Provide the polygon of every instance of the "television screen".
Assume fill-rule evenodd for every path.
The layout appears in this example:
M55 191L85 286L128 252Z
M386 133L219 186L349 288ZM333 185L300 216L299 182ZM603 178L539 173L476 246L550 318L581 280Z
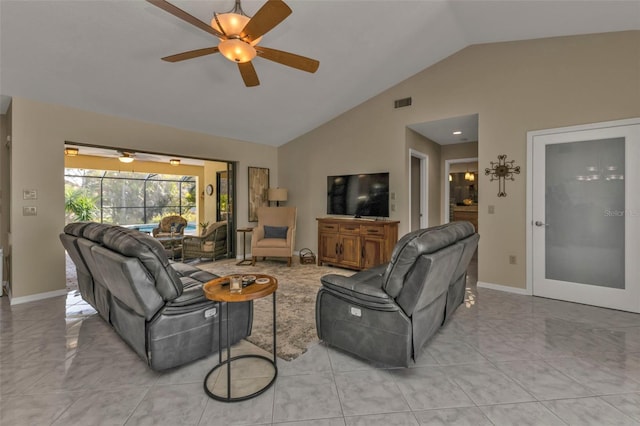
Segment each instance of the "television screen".
M389 217L389 173L373 173L369 174L330 176L327 179L327 213L334 215L348 215L358 217L366 216L377 217Z

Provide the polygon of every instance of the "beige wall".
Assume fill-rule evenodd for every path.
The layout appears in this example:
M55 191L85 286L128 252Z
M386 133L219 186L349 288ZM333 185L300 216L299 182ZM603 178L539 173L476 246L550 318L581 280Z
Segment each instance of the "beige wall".
M326 175L350 172L390 171L391 191L396 193L397 211L390 216L400 221L400 236L408 231L408 146L406 124L479 113L479 165L483 168L502 153L521 167L522 173L506 185L507 197L497 198L495 184L482 174L479 186L479 226L482 231L479 249L479 281L525 289L526 131L640 116L640 64L639 60L640 31L625 32L478 45L468 47L278 149L280 186L291 188L289 205L297 206L299 220L296 247L317 247L316 217L326 215ZM393 100L409 96L414 99L411 107L393 110ZM509 266L508 255L517 255L518 264ZM495 214L486 214L488 204L495 205Z
M468 142L462 143L449 145L445 145L441 147L441 167L444 172L445 166L445 161L449 160L467 158L474 158L478 156L478 142Z
M161 153L239 162L237 170L238 226L247 226L247 166L271 168L272 185L289 188L289 200L286 205L298 207L298 227L296 249L304 247L318 248L315 218L326 215L326 176L334 174L388 171L397 209L390 217L400 221L400 235L408 230L409 145L413 144L406 128L408 124L479 113L479 157L480 169L503 153L522 167L522 174L507 184L507 198L497 198L495 189L486 176L481 176L479 220L481 229L479 275L480 281L525 288L525 217L526 131L640 116L640 61L640 31L624 32L470 46L310 132L279 148L249 143L17 98L13 99L9 128L12 135L11 197L12 265L13 297L19 297L64 289L64 253L57 237L64 224L63 146L65 141ZM414 99L411 107L393 110L393 100L409 96ZM26 202L22 198L22 189L38 189L38 200ZM22 206L38 206L38 217L22 217ZM518 265L508 265L508 255L517 255ZM495 205L495 215L485 214L487 204Z
M0 276L0 286L3 280L8 280L9 268L8 262L4 260L8 258L10 251L8 237L9 223L10 188L9 183L9 161L10 151L8 145L7 137L11 134L11 107L9 107L6 115L0 115L0 245L3 249L3 258L0 259L3 265L3 276Z
M277 174L277 150L273 147L223 138L112 116L88 112L62 106L42 103L14 97L12 105L12 147L11 194L12 262L12 292L14 298L63 290L65 286L65 270L64 251L58 237L64 225L64 159L63 148L65 141L110 147L227 161L238 161L237 174L237 188L238 226L247 226L247 166L267 167ZM22 201L22 189L38 189L38 199L34 201ZM22 208L28 204L38 207L38 215L34 217L22 217Z

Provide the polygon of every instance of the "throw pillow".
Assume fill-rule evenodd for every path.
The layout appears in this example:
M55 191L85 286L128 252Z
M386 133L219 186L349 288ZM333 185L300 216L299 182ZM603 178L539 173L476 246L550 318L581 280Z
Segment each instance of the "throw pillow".
M278 226L269 226L265 225L264 228L264 237L267 238L271 238L286 239L287 237L288 226L276 227Z

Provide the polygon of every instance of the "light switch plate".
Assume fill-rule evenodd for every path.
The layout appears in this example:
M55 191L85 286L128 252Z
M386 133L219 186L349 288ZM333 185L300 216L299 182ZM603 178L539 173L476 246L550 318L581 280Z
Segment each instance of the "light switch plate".
M24 190L23 191L23 200L36 200L37 198L37 190L33 189L26 189Z
M33 206L24 206L23 209L23 216L36 216L37 214L37 207Z

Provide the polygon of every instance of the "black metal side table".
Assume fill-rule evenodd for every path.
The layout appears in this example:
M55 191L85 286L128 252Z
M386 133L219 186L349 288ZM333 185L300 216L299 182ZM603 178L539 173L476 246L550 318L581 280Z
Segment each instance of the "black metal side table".
M243 250L242 254L243 254L242 258L238 263L237 261L237 265L248 265L252 264L252 260L246 258L246 234L252 232L254 228L248 227L244 227L246 228L237 228L237 233L242 233L242 239L243 245L242 243Z

